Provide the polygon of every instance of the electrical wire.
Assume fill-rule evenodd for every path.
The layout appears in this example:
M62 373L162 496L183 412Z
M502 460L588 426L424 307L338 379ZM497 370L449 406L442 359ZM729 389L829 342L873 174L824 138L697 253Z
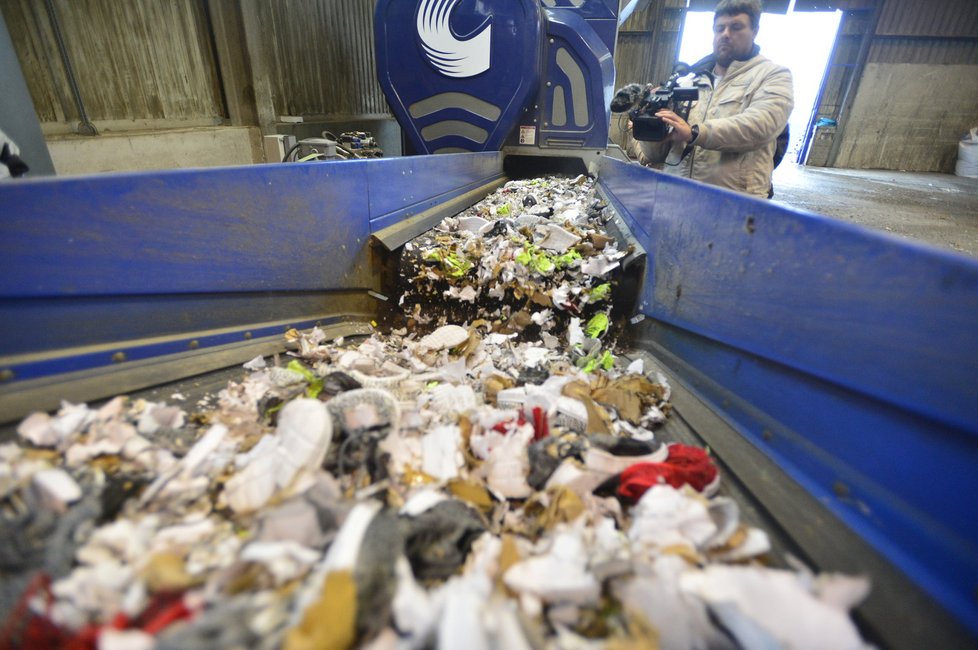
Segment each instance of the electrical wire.
M282 160L283 163L289 162L289 158L296 152L301 145L301 142L298 142L294 145L293 145L285 155Z

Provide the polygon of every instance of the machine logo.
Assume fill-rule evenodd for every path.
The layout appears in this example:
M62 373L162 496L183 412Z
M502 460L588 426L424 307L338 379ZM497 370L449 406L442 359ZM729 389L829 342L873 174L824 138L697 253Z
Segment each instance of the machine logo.
M451 14L460 0L422 0L418 10L416 22L418 34L428 61L444 75L457 78L466 78L476 76L490 69L490 63L492 26L490 17L471 35L463 39L458 38L453 32L450 25Z

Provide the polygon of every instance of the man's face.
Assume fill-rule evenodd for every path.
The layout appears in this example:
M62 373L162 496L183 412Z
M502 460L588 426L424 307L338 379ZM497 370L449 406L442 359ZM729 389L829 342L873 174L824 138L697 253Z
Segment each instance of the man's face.
M718 63L724 67L729 66L734 59L745 59L752 49L757 32L752 28L750 17L746 14L732 15L723 15L716 17L714 24L714 37L713 44Z

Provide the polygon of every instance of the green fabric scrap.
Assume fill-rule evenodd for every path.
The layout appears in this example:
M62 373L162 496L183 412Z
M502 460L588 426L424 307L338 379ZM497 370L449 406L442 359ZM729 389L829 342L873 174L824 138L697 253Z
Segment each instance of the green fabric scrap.
M611 287L610 283L604 283L593 288L589 294L589 302L598 302L606 300L610 297L610 293Z
M548 275L554 272L557 266L554 260L537 246L533 245L528 245L515 255L514 259L519 263L542 275Z
M553 261L544 254L539 254L533 261L532 268L542 275L548 275L555 270L555 265Z
M570 266L574 262L582 259L580 254L575 250L573 249L556 258L555 262L558 268L564 268Z
M436 249L427 251L423 255L424 261L431 261L440 263L443 271L450 277L455 278L459 278L465 275L474 265L471 261L454 253L445 254L439 250Z
M297 360L293 360L288 364L287 369L299 373L304 377L308 384L306 391L306 396L313 399L317 398L323 389L324 385L322 379L318 378L307 368Z
M614 356L611 352L606 350L599 354L600 350L596 350L579 360L577 365L582 368L585 373L590 374L594 372L599 368L608 371L612 369L616 360Z
M599 313L590 319L585 329L585 334L590 338L599 338L608 331L609 325L610 325L608 315L604 313Z
M458 256L453 253L445 257L442 261L443 266L447 274L451 277L458 278L463 276L473 267L473 263L466 259Z

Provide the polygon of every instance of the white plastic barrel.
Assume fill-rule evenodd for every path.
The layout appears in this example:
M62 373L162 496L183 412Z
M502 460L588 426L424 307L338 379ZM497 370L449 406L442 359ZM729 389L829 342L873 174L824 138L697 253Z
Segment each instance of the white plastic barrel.
M959 143L957 164L955 173L959 176L974 178L978 178L978 127L971 129L969 133L965 135Z

